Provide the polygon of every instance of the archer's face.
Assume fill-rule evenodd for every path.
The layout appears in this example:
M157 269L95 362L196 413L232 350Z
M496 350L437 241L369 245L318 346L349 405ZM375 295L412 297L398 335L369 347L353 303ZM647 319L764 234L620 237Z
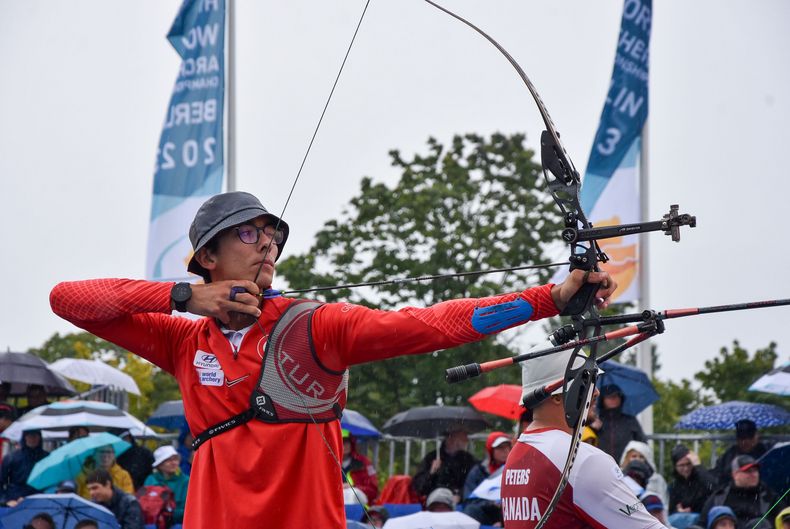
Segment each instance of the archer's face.
M259 232L259 237L257 243L247 244L240 239L238 231L235 227L227 230L219 236L217 249L215 253L209 252L208 256L213 260L211 271L212 281L233 280L248 280L253 281L260 267L260 272L257 279L258 286L263 290L271 286L275 270L275 260L278 254L278 248L264 232ZM262 216L240 226L248 225L264 229L267 225L266 219ZM260 266L262 261L264 266Z

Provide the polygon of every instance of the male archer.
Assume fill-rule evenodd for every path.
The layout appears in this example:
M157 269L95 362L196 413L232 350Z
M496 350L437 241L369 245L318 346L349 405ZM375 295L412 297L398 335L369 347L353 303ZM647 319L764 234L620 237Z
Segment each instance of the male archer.
M501 494L504 525L505 529L534 529L544 515L559 484L571 444L571 429L567 425L565 418L562 391L560 387L548 398L533 408L533 420L522 434L508 456L503 475ZM645 507L624 481L624 475L612 457L591 444L581 442L568 481L555 508L545 524L543 529L659 529L664 527ZM564 377L572 352L566 352L522 363L523 395L532 395L536 390ZM599 391L594 389L592 407Z
M186 418L196 443L184 522L185 527L237 528L255 526L345 528L341 477L342 441L339 417L345 403L349 366L404 355L427 353L476 341L511 327L558 314L585 281L600 284L598 306L605 307L617 285L606 273L573 272L562 284L550 284L499 296L442 302L426 308L407 307L397 311L375 310L347 303L321 303L282 297L271 288L277 258L281 255L289 234L288 224L268 212L254 196L240 191L213 196L199 208L189 233L194 252L187 269L201 276L206 284L170 283L120 279L106 279L61 283L51 293L52 310L74 324L140 355L176 377L184 400ZM205 316L197 321L170 316L173 310Z

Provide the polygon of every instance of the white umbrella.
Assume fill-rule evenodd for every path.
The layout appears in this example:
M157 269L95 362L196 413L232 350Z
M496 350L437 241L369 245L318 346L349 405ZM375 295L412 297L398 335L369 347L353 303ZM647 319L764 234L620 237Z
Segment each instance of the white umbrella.
M62 358L49 365L50 369L59 373L67 378L95 385L104 385L117 387L135 395L141 395L140 390L133 378L127 374L98 360L67 358Z
M132 434L142 437L157 435L137 418L111 404L93 401L66 400L35 408L15 421L3 432L3 436L12 439L20 439L23 431L30 430L58 430L63 431L75 426L84 426L93 431L101 431L110 428L119 428L131 430Z
M473 518L461 512L436 512L422 511L415 514L388 519L382 529L480 529L480 523Z
M771 393L784 396L790 396L790 360L781 366L762 376L749 387L749 391L757 391Z

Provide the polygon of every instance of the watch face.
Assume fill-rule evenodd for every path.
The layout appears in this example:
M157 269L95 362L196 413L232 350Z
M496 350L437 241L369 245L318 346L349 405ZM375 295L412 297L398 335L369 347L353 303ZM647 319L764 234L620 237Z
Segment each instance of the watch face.
M177 302L181 302L189 300L191 296L191 286L187 283L177 283L173 288L171 292L171 296L173 300Z

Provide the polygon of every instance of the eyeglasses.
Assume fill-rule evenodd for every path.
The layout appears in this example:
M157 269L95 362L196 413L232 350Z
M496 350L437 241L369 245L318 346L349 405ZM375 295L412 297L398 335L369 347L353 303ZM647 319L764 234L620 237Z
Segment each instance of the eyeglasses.
M234 227L237 233L239 238L243 243L250 244L254 244L258 243L260 236L260 232L263 232L265 236L276 244L282 244L284 237L284 231L277 229L276 231L274 225L268 225L264 227L259 227L252 225L245 224L245 225Z

